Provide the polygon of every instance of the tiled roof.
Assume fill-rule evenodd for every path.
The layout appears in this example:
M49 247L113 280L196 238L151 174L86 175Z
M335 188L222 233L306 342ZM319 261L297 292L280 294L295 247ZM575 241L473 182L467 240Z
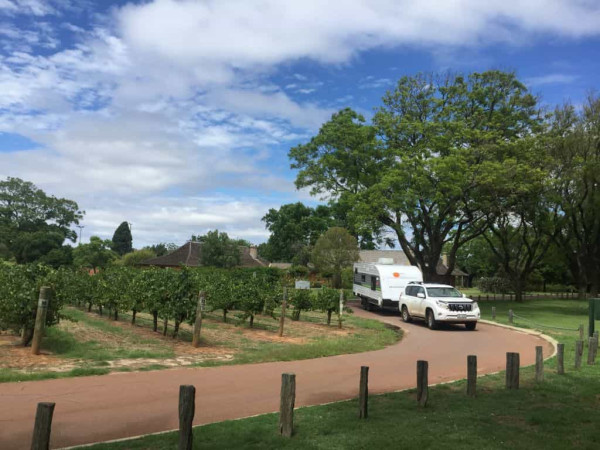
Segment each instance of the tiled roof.
M193 267L201 266L202 243L190 241L171 253L166 255L150 259L143 261L140 265L171 267L176 267L183 265ZM251 253L251 248L244 246L239 246L240 254L240 267L268 267L269 262L259 257L253 257Z

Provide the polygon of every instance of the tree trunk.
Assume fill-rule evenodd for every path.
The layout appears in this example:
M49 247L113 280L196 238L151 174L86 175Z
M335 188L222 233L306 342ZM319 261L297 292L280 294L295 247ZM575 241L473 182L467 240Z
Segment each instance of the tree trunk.
M34 330L33 328L25 327L22 332L22 336L21 343L23 347L27 347L31 342L32 338L33 338Z
M168 322L168 318L165 318L163 324L163 336L166 336L167 334Z
M91 312L92 306L92 302L89 302L88 305L88 312Z
M254 315L251 314L250 317L250 326L252 329L254 320Z
M521 279L518 279L514 280L515 300L517 302L523 302L523 286L524 284Z
M99 315L102 316L103 314L103 309L102 305L99 305Z
M593 278L593 280L591 284L591 290L590 295L593 299L594 298L598 297L600 281L598 278Z
M332 278L332 287L335 289L340 289L342 285L341 273L337 272L336 274L335 272Z
M223 322L227 323L227 313L228 313L227 309L223 309Z
M114 312L114 320L117 321L118 321L118 309L115 309Z
M135 324L136 316L137 311L134 308L132 311L132 316L131 325L134 325Z
M177 338L179 330L180 324L180 320L176 320L175 322L174 329L172 337L175 338Z
M327 325L330 325L331 323L332 310L328 310L327 313Z
M157 332L158 322L158 312L156 311L152 311L153 317L153 331L156 332Z

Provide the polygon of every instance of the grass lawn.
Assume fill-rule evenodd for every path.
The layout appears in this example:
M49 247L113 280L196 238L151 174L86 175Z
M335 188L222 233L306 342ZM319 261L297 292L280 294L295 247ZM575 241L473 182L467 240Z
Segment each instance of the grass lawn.
M18 337L4 336L0 346L0 382L35 380L83 375L105 374L114 371L151 370L177 366L210 366L313 358L380 349L397 341L401 336L401 331L391 329L377 321L345 315L342 329L337 329L337 322L327 327L324 314L319 312L302 312L301 321L286 320L284 338L277 336L279 321L269 316L257 316L252 329L245 323L240 323L233 311L225 324L218 312L206 314L203 322L201 347L196 349L191 346L192 326L182 323L178 339L171 338L172 325L167 336L152 331L151 315L139 313L134 327L130 324L131 316L122 313L118 322L111 320L107 317L70 307L64 310L65 319L59 325L48 329L42 344L43 356L31 357L29 349L15 346Z
M424 409L417 407L414 391L372 396L369 405L369 420L357 420L357 400L295 410L296 435L290 440L277 436L277 414L269 414L242 420L222 422L195 428L194 448L228 449L235 448L270 449L288 448L301 449L428 448L504 449L509 448L532 449L600 448L600 366L586 366L584 354L582 370L573 369L574 347L578 332L539 328L565 344L565 375L560 376L555 373L555 359L546 362L544 383L535 384L532 367L521 369L521 390L505 391L503 374L485 376L478 379L478 396L472 399L465 396L466 385L463 381L431 388L429 405ZM587 325L587 301L536 300L520 304L506 302L481 305L484 318L491 318L491 307L496 305L498 322L507 322L507 312L510 307L519 315L548 326L576 329L582 323ZM177 449L177 436L174 432L122 442L92 446L97 450L134 449ZM533 324L517 319L515 325L535 328Z

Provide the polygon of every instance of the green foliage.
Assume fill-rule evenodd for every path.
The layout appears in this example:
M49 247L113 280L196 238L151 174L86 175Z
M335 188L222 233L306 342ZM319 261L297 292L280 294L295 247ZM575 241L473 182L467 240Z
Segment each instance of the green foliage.
M230 238L226 233L215 230L209 232L205 235L196 239L202 243L201 254L202 265L223 268L230 268L240 265L240 249L236 240Z
M476 284L481 292L490 293L508 293L514 291L513 287L509 279L505 278L497 277L482 277L477 280Z
M131 252L133 250L132 245L132 236L130 227L128 222L124 221L118 226L113 235L111 249L121 256Z
M426 280L436 277L436 268L445 244L449 244L449 270L454 268L457 248L482 233L487 225L481 213L480 201L485 199L486 190L479 190L486 172L482 170L489 161L503 160L513 143L539 130L541 121L536 100L511 72L490 71L463 76L420 75L400 78L395 89L387 93L370 126L360 114L348 109L336 113L309 142L291 149L292 168L299 170L296 182L297 188L310 187L313 195L327 195L346 205L353 205L347 212L353 223L368 223L373 220L394 230L401 247L412 264L421 266Z
M299 320L300 318L301 311L308 311L312 309L314 301L313 296L310 289L295 289L290 291L290 303L294 308L292 316L292 320Z
M20 263L38 262L43 257L54 250L54 254L48 257L48 261L56 265L64 261L69 264L68 250L63 250L62 244L67 239L75 241L76 235L71 226L79 223L84 214L73 201L48 195L31 183L17 178L9 177L4 181L0 181L0 244L5 259L13 257Z
M333 287L338 288L342 287L341 276L342 270L347 267L352 265L359 257L357 242L355 238L349 234L347 230L337 227L332 227L319 238L316 243L312 253L312 261L316 268L322 272L328 271L332 273L334 278Z
M54 288L57 281L56 273L48 267L40 265L20 265L0 264L0 330L11 330L15 332L24 332L24 344L28 343L31 336L28 332L32 331L35 323L40 287L45 285ZM52 295L48 307L45 325L50 326L58 322L62 305L62 300L61 296Z
M179 247L173 243L160 243L149 246L145 247L141 250L149 250L153 252L154 255L158 257L166 255L176 250Z
M96 236L90 236L90 243L78 245L73 251L74 264L79 267L86 267L94 270L107 267L112 261L117 260L118 254L111 250L112 240L103 240Z
M121 259L121 263L126 266L135 266L148 259L153 258L157 256L155 252L149 248L139 250L135 250L131 252L124 255Z

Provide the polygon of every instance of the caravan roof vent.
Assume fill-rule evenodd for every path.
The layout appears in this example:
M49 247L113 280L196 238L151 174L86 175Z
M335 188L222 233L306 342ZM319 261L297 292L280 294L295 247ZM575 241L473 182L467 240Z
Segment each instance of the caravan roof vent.
M394 259L392 258L379 258L378 260L378 264L385 265L393 265L394 263Z

